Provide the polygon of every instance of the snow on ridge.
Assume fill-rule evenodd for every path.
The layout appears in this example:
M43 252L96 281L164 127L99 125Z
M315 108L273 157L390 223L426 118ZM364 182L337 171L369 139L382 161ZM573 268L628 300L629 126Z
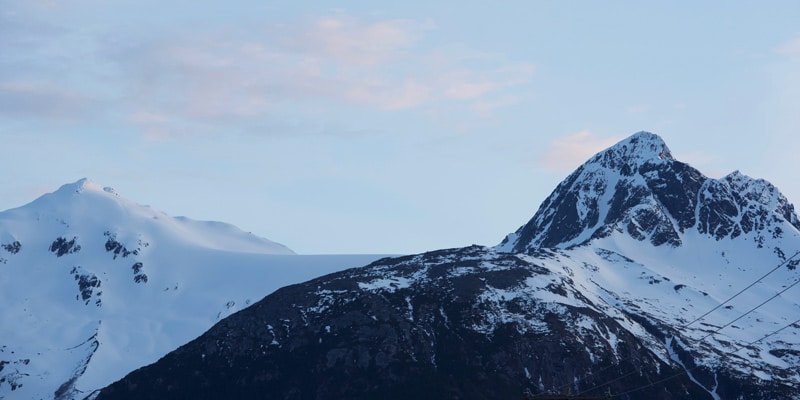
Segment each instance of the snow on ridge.
M370 291L379 291L394 292L399 289L409 288L414 281L411 279L399 276L392 276L390 277L380 277L368 282L358 282L358 285L361 290Z
M200 334L220 319L246 307L278 288L348 268L363 266L386 255L297 255L284 246L244 231L228 223L175 218L150 207L140 205L121 196L113 189L84 178L65 185L22 206L0 212L0 303L5 311L0 316L0 361L5 367L0 373L0 398L51 398L60 387L65 398L82 398L90 391L107 385L134 369L150 363Z
M103 186L84 177L76 182L63 185L56 191L43 195L29 203L20 207L0 212L0 226L13 227L20 231L27 230L32 220L40 224L54 221L61 226L60 231L87 236L100 232L109 231L116 234L118 230L143 233L150 237L165 239L172 243L184 243L190 245L230 251L270 254L296 254L284 245L244 231L233 225L224 222L195 220L185 217L173 217L151 207L138 204L121 196L112 188Z
M664 141L659 135L644 131L640 131L598 153L589 160L586 164L599 164L605 167L615 168L621 160L632 166L638 166L645 162L654 162L662 160L674 160L672 154Z

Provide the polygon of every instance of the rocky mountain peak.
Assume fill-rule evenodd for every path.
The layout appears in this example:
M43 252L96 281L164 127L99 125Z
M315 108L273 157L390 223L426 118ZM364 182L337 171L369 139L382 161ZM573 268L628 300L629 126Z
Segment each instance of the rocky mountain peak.
M585 165L588 167L594 165L613 170L617 170L624 175L629 176L634 173L637 168L646 163L656 163L660 161L675 161L669 149L663 139L659 135L644 131L636 133L592 157Z
M766 230L772 235L783 230L779 225L786 223L800 230L800 224L791 204L773 185L761 179L754 179L736 171L719 180L707 177L689 165L675 159L664 141L657 135L646 132L639 132L596 154L565 179L542 204L530 221L505 238L497 248L502 251L525 252L540 248L566 248L585 244L592 240L604 238L616 233L625 234L641 241L649 241L653 246L669 245L674 247L681 246L686 230L695 229L718 240L753 233L756 239L765 235L753 232Z

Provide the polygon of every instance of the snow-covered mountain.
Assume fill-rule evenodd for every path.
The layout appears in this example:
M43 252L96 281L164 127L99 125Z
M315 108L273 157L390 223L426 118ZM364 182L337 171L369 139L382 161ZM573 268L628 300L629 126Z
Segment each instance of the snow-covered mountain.
M800 287L794 287L800 280L800 224L791 204L772 184L735 172L721 179L710 179L692 167L674 159L661 137L642 131L595 155L560 184L528 222L494 247L473 246L383 260L282 289L216 324L212 329L152 365L136 371L100 392L98 399L209 398L226 397L272 399L331 398L450 398L473 399L520 398L526 390L536 395L558 392L598 396L609 391L614 399L800 399Z
M219 320L247 306L280 287L327 273L366 264L380 257L375 255L306 256L296 255L285 246L251 234L225 223L196 221L183 217L172 217L147 206L141 206L118 195L113 189L82 178L24 206L0 213L0 339L0 398L39 399L66 399L81 398L123 376L131 370L153 362L178 346L196 337Z
M638 240L646 240L656 247L667 244L671 247L680 247L693 232L712 237L718 241L724 238L735 239L741 236L756 240L763 246L768 235L778 238L785 229L800 229L800 224L792 206L774 186L763 180L755 180L736 171L719 180L709 178L690 166L674 159L663 140L655 134L641 131L593 157L564 180L545 201L531 220L514 233L506 237L497 249L505 251L521 252L537 248L567 248L588 243L593 240L612 237L615 232L622 232Z

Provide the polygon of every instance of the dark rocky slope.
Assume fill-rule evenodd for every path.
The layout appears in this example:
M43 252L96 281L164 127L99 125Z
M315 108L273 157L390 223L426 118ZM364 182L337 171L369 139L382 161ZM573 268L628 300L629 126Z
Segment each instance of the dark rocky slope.
M567 282L553 275L550 271L509 254L497 253L483 247L425 253L419 256L384 260L360 269L350 270L279 290L253 306L224 320L205 334L149 367L138 370L103 391L97 399L231 398L272 399L406 399L410 398L453 399L519 399L526 389L537 394L552 386L572 383L574 375L583 378L578 389L587 389L633 371L641 371L608 387L613 393L680 372L647 351L645 346L614 319L603 314ZM575 298L580 305L562 306L540 301L534 293L500 305L482 297L488 289L515 290L525 288L528 278L554 280L544 290L555 296ZM684 376L636 394L654 399L711 398ZM591 320L599 329L576 337L575 321ZM530 326L524 321L497 321L493 316L510 312L538 322ZM618 337L618 348L611 349L603 332L611 332ZM619 360L616 354L634 354L638 357Z

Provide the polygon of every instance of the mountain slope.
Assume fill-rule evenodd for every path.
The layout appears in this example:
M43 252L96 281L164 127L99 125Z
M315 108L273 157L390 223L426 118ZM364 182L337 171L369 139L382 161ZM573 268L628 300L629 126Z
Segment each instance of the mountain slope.
M244 232L229 224L197 221L182 217L175 218L120 197L114 190L84 179L45 195L25 206L0 213L0 302L4 310L0 318L0 398L79 398L118 379L131 370L150 363L209 328L214 322L248 305L281 286L302 281L322 274L368 263L378 256L298 256L282 245Z
M103 391L97 399L151 399L173 397L200 398L392 398L520 398L527 383L546 384L568 380L594 358L604 364L614 362L617 351L634 351L642 344L618 321L605 315L558 275L516 256L475 247L434 252L412 257L381 261L357 271L352 270L280 290L256 305L226 319L197 340ZM609 379L620 369L639 369L655 375L657 370L676 371L651 353L625 362L592 380ZM696 394L701 393L684 378L669 386ZM585 325L586 334L576 343L571 332L576 325ZM621 345L617 349L610 346L608 336ZM557 300L543 303L542 298ZM590 345L591 354L583 350Z
M239 397L276 399L409 397L478 399L519 398L526 389L536 394L559 392L568 387L572 394L600 395L609 389L615 399L757 399L800 398L800 326L795 320L800 301L792 287L800 278L797 271L800 233L793 208L772 184L734 173L720 180L710 179L688 165L675 160L659 136L641 132L596 155L559 185L530 221L494 248L475 246L378 261L366 267L344 271L279 290L251 307L235 314L151 366L137 370L99 393L98 399ZM732 297L758 279L758 283Z

